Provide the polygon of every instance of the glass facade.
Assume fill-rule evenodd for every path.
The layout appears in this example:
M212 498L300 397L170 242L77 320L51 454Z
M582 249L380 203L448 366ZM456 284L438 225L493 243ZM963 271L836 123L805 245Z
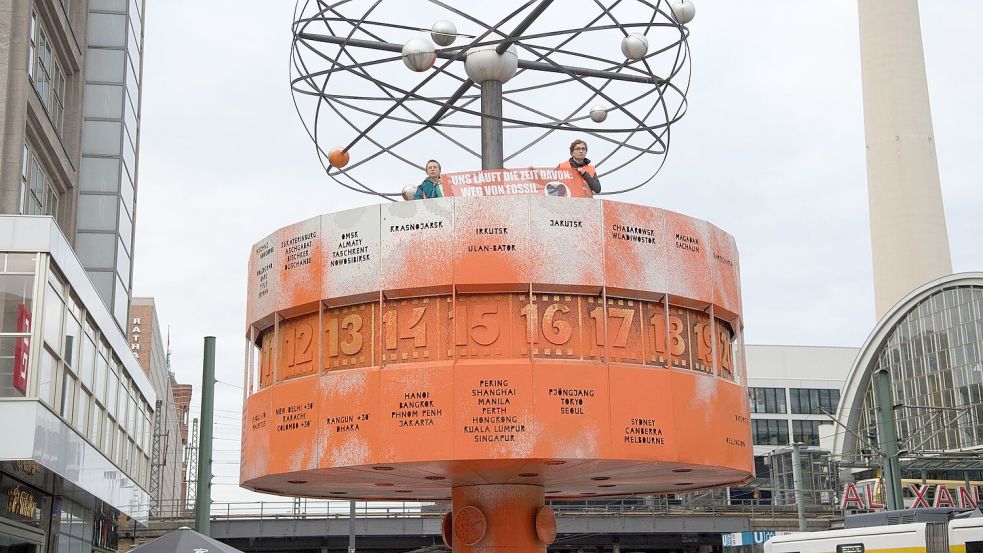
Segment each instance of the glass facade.
M749 398L752 414L783 415L791 415L783 418L753 419L753 440L755 445L790 445L792 441L814 446L819 446L819 425L832 423L830 416L835 415L839 402L840 390L832 388L801 388L749 387ZM801 418L794 415L821 415L818 417ZM789 441L791 424L791 442Z
M832 424L832 421L806 420L792 420L792 427L793 430L792 435L795 442L801 443L807 445L816 446L820 446L819 429L820 424Z
M74 291L60 275L54 266L48 267L49 256L38 253L0 253L0 397L36 397L118 467L145 488L149 486L149 470L152 434L152 409ZM37 363L31 367L32 346L36 348Z
M130 295L134 201L137 179L137 156L139 136L143 9L143 0L93 0L88 3L87 38L82 133L82 157L80 171L77 231L78 255L101 297L121 327L125 328Z
M881 345L873 370L887 369L891 375L895 404L902 406L896 412L899 439L903 449L915 452L928 452L971 448L983 445L983 328L983 286L960 286L936 291L918 303L895 325ZM869 390L865 395L860 427L864 432L875 433L872 395Z
M771 388L749 387L749 396L751 408L751 413L783 414L787 412L786 407L786 390L783 388Z
M65 498L60 497L55 499L56 504L53 511L51 531L49 535L51 542L47 550L61 553L87 552L92 550L93 540L93 528L94 520L92 511L84 508L80 505Z
M807 389L793 388L789 390L791 413L796 414L835 414L839 403L840 391L836 389Z
M788 421L784 419L752 419L752 437L754 445L789 445L789 438Z
M27 390L27 369L29 361L32 322L34 315L35 275L38 255L31 253L0 253L0 397L23 397Z
M800 448L800 463L805 503L811 505L830 505L835 504L839 486L838 482L837 471L828 451L815 448ZM796 501L793 471L793 454L790 448L775 450L768 457L772 487L772 496L775 505L794 505Z

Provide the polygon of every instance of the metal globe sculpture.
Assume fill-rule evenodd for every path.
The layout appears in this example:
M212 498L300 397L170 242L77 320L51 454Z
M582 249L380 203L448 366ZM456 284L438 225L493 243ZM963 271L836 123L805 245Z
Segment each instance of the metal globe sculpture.
M466 8L435 0L351 0L296 4L291 59L291 84L295 105L328 176L347 188L397 201L404 183L417 181L426 159L439 158L447 172L480 168L544 166L565 160L571 140L581 137L590 143L590 158L605 182L605 195L628 191L650 183L666 161L673 124L685 115L690 75L687 18L693 14L691 2L604 0L571 8L567 3L538 0L469 4ZM330 161L328 151L335 146L351 156L351 162L340 166ZM487 152L487 135L499 151ZM607 106L602 113L590 109L599 103Z

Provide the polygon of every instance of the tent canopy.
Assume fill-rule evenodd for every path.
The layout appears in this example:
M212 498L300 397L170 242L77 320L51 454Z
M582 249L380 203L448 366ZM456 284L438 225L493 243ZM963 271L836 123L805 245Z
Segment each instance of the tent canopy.
M129 551L133 553L243 553L241 551L195 531L187 527L182 527Z

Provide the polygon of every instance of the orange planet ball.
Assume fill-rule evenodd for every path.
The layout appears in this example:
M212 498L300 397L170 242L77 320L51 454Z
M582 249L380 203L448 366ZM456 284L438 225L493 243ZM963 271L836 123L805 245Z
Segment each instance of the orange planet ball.
M338 148L335 148L329 151L328 157L329 163L336 168L341 168L347 165L350 159L349 153Z

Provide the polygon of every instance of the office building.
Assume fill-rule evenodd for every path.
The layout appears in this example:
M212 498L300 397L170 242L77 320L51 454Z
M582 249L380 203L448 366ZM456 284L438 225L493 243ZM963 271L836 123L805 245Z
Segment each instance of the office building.
M752 487L730 489L730 502L751 501L784 504L789 496L790 460L789 445L802 443L811 483L817 486L808 497L821 504L830 502L835 493L835 479L830 478L829 451L820 447L829 445L820 437L834 434L834 419L839 410L841 391L848 372L858 352L858 348L798 346L746 345L748 385L755 459L756 479Z
M178 426L169 435L180 435L178 410L168 396L173 383L141 368L127 338L132 278L133 230L136 217L143 36L144 0L10 0L0 8L0 266L0 419L8 422L0 448L0 547L23 552L115 550L118 520L122 513L145 525L150 507L153 478L154 422L160 418ZM181 485L162 473L160 478L179 500ZM159 400L175 413L168 416L157 405Z
M0 445L0 543L20 551L114 550L119 513L147 524L155 410L158 395L131 351L128 342L56 223L50 216L0 216L0 318L0 420L7 421Z
M49 215L55 219L120 328L125 327L131 284L131 265L136 202L142 63L143 0L11 0L0 13L0 149L0 214Z
M169 364L169 352L166 351L153 298L134 297L132 301L128 328L130 348L150 379L160 401L160 416L159 433L154 438L158 442L159 458L151 459L150 492L151 496L150 515L162 517L185 516L188 510L185 484L187 469L184 453L187 445L188 420L192 390L190 385L178 384Z

